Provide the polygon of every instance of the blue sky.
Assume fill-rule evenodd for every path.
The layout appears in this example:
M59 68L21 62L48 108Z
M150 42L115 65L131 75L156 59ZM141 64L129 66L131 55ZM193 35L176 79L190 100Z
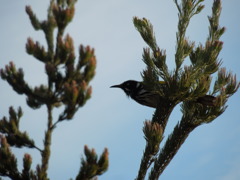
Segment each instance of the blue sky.
M100 154L106 146L110 153L110 169L103 175L98 180L130 180L136 177L145 144L142 131L143 123L146 119L151 119L154 110L140 105L131 100L127 99L122 91L108 88L112 85L117 84L129 79L141 80L141 73L145 66L142 60L142 50L146 45L134 27L132 21L133 16L144 17L150 20L154 27L156 37L160 47L166 49L169 68L174 69L175 34L177 29L177 10L173 2L168 0L153 0L149 1L137 0L128 1L124 0L97 0L79 0L76 5L76 13L73 21L65 31L73 37L76 50L80 44L89 45L95 48L97 59L97 69L95 78L92 82L93 90L92 97L83 108L79 110L72 121L59 124L53 135L52 153L49 170L50 179L64 179L75 178L80 166L80 159L83 153L83 147L86 143L89 147L93 147ZM239 105L240 91L228 100L228 108L225 113L210 124L201 126L192 132L175 157L162 175L161 180L177 179L198 180L206 179L217 180L235 180L240 179L240 116ZM33 86L46 82L46 76L44 72L44 65L25 53L26 38L31 37L46 46L43 33L34 31L25 12L25 6L29 4L40 19L45 19L49 0L33 1L28 0L22 1L9 0L1 2L0 11L1 32L0 37L0 68L4 67L10 61L14 61L15 65L24 69L26 80ZM239 53L240 31L239 10L240 2L236 0L223 1L223 9L220 24L226 27L227 31L223 36L224 48L219 56L223 61L222 65L237 75L240 80L240 57ZM15 107L22 106L24 113L20 126L22 130L27 130L36 143L41 147L46 123L46 109L44 108L34 111L26 106L24 96L17 95L6 82L0 80L1 93L0 100L0 116L8 116L8 107L12 105ZM207 15L211 14L211 1L205 1L206 6L202 13L193 18L187 32L189 39L202 43L206 39L208 31L208 24ZM24 149L13 149L21 165L24 152L30 153L33 157L33 169L40 160L39 153L34 150ZM170 133L175 125L182 118L178 106L171 116L166 131L165 138ZM55 113L57 119L58 109Z

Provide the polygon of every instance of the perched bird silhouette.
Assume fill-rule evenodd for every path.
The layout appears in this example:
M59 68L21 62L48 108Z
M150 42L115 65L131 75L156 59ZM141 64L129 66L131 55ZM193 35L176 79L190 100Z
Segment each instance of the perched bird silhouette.
M110 87L113 88L119 88L123 90L126 94L126 95L130 97L137 102L142 105L148 106L149 107L156 108L159 100L159 94L156 93L148 90L147 91L143 84L143 83L138 81L132 80L128 80L118 85L114 85ZM217 98L213 96L209 95L205 95L201 97L198 97L196 101L196 102L202 104L202 105L213 106L215 105L216 101ZM161 84L165 84L165 82L164 81L160 81Z

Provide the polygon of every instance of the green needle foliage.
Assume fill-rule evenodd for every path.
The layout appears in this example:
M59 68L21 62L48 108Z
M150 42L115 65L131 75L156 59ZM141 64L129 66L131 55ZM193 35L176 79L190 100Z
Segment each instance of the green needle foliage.
M197 127L202 124L209 123L213 121L225 111L227 107L226 103L229 97L233 95L238 89L240 84L237 82L236 77L229 72L227 72L225 68L221 68L221 62L218 57L223 47L223 42L219 40L226 28L219 26L219 19L221 11L221 0L213 0L212 15L208 17L209 21L209 34L204 44L195 45L195 42L191 42L186 36L186 31L192 17L201 12L204 7L202 4L203 0L182 0L181 2L174 0L178 10L178 30L176 34L176 47L175 60L176 68L173 70L169 70L166 64L166 52L158 46L154 33L152 24L147 19L143 18L134 17L133 21L136 28L148 46L143 52L143 60L146 65L146 69L142 72L143 81L144 85L151 91L155 91L161 98L151 121L146 121L143 129L146 141L146 145L141 162L138 174L136 180L144 180L148 171L151 166L148 179L151 180L157 180L160 176L191 132ZM160 145L170 115L175 106L181 102L182 118L168 137L164 145L160 149ZM196 103L196 99L200 97L204 97L204 101L209 102L209 106L205 104ZM191 64L182 66L187 56L190 60ZM163 80L167 83L164 85L160 84L158 80ZM213 75L218 76L214 82L212 80ZM211 103L212 97L216 97L214 103ZM212 83L213 88L210 88ZM211 96L204 96L207 94Z
M17 69L12 61L3 69L1 69L0 74L2 79L8 82L15 92L26 95L26 101L29 107L33 109L37 109L46 105L48 117L44 140L42 149L35 145L34 141L28 136L27 132L22 132L19 128L20 119L23 114L20 107L17 111L10 107L9 110L9 118L3 117L0 121L0 139L1 143L0 152L0 176L6 176L15 180L48 180L48 170L51 151L51 144L52 134L57 124L63 121L72 119L79 108L85 105L87 101L91 97L92 89L89 84L95 74L96 62L96 58L92 47L80 45L79 50L79 57L76 58L73 40L69 34L64 35L65 28L72 21L74 14L76 0L51 0L49 6L47 19L42 21L39 20L32 10L30 6L26 6L26 11L35 30L40 30L44 33L47 43L47 49L38 42L33 40L32 38L28 38L26 45L26 52L34 57L45 65L45 69L48 79L47 84L41 84L35 87L31 87L24 79L24 73L22 69ZM86 160L82 159L82 166L76 179L90 179L105 172L108 167L108 152L106 148L98 160L95 151L90 151L86 145L85 150ZM23 158L23 170L19 171L17 167L17 159L11 151L12 146L20 148L25 147L37 149L40 152L42 161L37 166L35 171L31 169L32 158L29 154L25 154ZM53 109L61 106L65 106L63 111L56 120L52 115ZM54 34L54 29L57 33L55 38Z
M78 175L76 178L76 180L87 180L91 179L97 175L100 175L104 173L108 167L108 152L106 148L99 159L94 149L90 150L87 146L85 146L84 151L86 158L87 159L82 158L81 162L81 166L82 165Z

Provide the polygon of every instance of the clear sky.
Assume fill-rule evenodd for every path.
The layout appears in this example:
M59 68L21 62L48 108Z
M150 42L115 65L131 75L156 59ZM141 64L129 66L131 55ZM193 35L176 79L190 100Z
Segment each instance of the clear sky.
M79 0L76 5L76 13L73 21L66 30L73 38L76 50L80 44L89 45L95 48L97 60L97 69L95 78L92 82L93 90L92 97L83 108L79 110L72 121L60 123L53 133L52 155L50 160L49 175L51 179L65 180L76 177L80 164L80 159L83 154L83 148L86 143L90 148L94 147L99 154L107 147L110 153L110 169L103 175L98 180L130 180L136 177L145 144L142 131L143 123L146 119L151 119L154 109L142 106L127 98L122 91L108 88L112 85L117 84L129 79L141 80L141 73L145 66L142 60L142 50L146 45L134 27L132 21L133 16L144 17L151 21L160 47L166 49L169 68L174 69L175 34L177 29L177 10L173 2L168 0L153 0L149 1L137 0L128 1L124 0ZM224 114L210 124L200 126L192 132L175 157L162 175L161 180L183 179L190 180L240 180L240 110L239 106L240 92L237 92L228 102L228 107ZM26 38L30 37L46 45L43 33L34 31L25 12L25 6L29 4L40 19L46 18L47 8L49 4L49 0L33 1L28 0L22 1L7 0L1 2L0 11L0 21L1 25L0 36L0 67L2 68L10 61L14 61L16 66L24 68L26 80L33 86L46 82L46 76L44 72L44 66L33 58L25 53ZM220 23L228 29L223 36L224 48L220 55L223 62L222 66L235 73L240 81L240 56L239 52L240 32L240 1L236 0L223 1L223 8ZM6 82L0 80L1 93L0 98L0 116L8 116L8 107L12 105L16 108L21 105L24 113L20 126L22 130L27 130L38 146L42 147L42 141L46 125L46 111L45 107L35 111L26 106L25 97L17 95ZM212 1L208 0L203 4L207 5L201 14L194 17L191 22L187 34L190 40L203 43L207 36L208 30L208 23L207 16L211 14L211 7ZM19 150L14 148L13 152L17 155L21 169L23 153L28 152L33 156L33 169L40 160L39 153L35 150L23 149ZM182 118L178 106L171 116L166 131L165 138L170 133L175 125ZM54 117L57 118L57 110Z

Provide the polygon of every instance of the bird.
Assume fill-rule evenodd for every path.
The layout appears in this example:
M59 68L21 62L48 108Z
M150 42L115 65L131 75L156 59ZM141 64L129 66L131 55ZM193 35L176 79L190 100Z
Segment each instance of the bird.
M145 85L141 82L133 80L129 80L120 84L111 86L110 88L119 88L123 90L127 96L131 98L140 104L146 106L154 108L156 108L158 104L159 98L159 94L155 92L147 90L144 86ZM198 97L196 101L196 102L201 104L204 105L211 106L215 106L217 98L213 96L209 95L205 95L201 97ZM163 81L159 81L160 84L165 84L165 82Z

